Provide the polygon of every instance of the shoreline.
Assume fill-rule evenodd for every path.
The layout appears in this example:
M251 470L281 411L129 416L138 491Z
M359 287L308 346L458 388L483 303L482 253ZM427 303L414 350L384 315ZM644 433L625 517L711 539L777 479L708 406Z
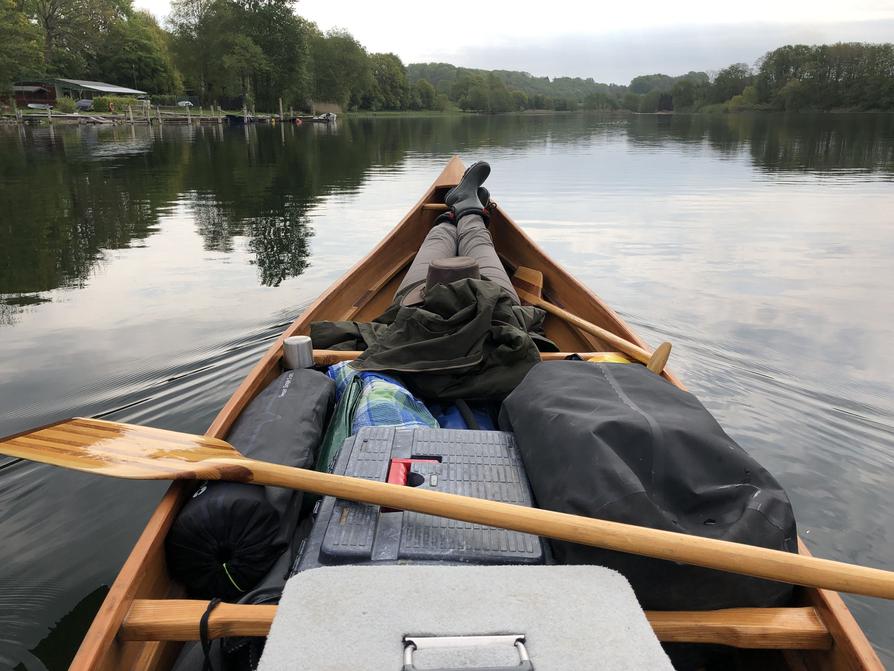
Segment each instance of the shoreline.
M871 115L894 114L894 110L852 110L846 109L785 111L787 110L743 109L739 110L674 110L651 112L636 112L628 110L526 110L499 113L456 110L444 111L361 111L341 113L340 117L344 119L433 118L455 118L472 116L491 117L573 115L634 116L655 117L690 116L761 115L765 114L786 115ZM0 126L33 125L138 125L147 125L146 119L137 119L131 123L124 114L108 114L88 116L62 115L54 116L51 121L43 114L21 114L18 120L10 113L0 113ZM164 119L164 125L215 124L225 123L222 118L205 116L195 116L189 121L182 119ZM264 117L262 123L279 122L275 114L262 113ZM153 118L150 125L156 125L157 121Z

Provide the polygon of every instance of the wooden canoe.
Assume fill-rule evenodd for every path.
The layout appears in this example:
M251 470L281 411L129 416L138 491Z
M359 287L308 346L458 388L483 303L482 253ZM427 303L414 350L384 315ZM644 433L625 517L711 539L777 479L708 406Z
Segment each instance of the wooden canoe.
M166 574L164 537L193 486L183 481L173 483L155 511L107 595L70 667L76 671L169 670L182 645L179 641L195 639L204 602L185 600L182 589ZM727 644L741 650L739 668L768 668L857 670L883 668L871 646L837 592L799 588L796 602L789 608L731 610L707 612L652 612L646 613L661 641ZM281 341L288 336L307 333L311 322L319 320L371 320L387 308L403 275L442 206L444 193L460 180L465 166L455 156L402 221L366 256L304 311L269 349L224 406L206 433L223 439L248 402L280 372ZM607 305L553 261L498 206L492 214L490 228L497 250L510 273L519 265L540 270L544 277L543 298L644 348L645 344ZM211 635L259 635L267 632L275 606L224 606L217 609L210 619ZM545 325L547 335L565 352L592 352L610 350L599 340L550 315ZM667 370L663 374L676 385L683 384Z

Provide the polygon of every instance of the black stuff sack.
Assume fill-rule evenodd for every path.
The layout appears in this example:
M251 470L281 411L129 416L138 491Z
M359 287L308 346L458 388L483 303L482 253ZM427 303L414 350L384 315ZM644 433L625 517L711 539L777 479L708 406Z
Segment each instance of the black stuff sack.
M572 361L538 363L503 403L499 428L514 432L539 508L793 552L797 551L796 525L788 497L774 477L735 443L697 399L639 365ZM556 560L566 564L601 564L625 574L645 610L698 610L785 605L792 596L790 585L571 543L551 541Z
M191 595L202 598L217 597L227 601L236 600L263 578L285 549L285 543L278 538L280 529L280 516L266 498L263 487L241 483L211 482L202 484L190 500L184 505L167 536L166 543L168 566L171 575L188 587Z
M209 482L202 485L179 513L166 539L167 560L171 575L186 586L192 595L204 598L217 597L232 601L253 588L290 546L301 507L302 493L291 489L225 482ZM235 423L227 439L242 455L263 461L303 468L312 468L334 398L334 382L324 374L310 369L297 369L283 372L251 401Z

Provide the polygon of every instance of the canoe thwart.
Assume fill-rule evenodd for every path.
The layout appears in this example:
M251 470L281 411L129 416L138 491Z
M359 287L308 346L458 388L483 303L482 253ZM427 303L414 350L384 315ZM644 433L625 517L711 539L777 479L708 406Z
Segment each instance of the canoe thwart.
M808 607L794 608L747 608L710 611L646 611L646 616L660 641L667 642L710 643L743 648L824 650L832 647L832 637L815 610ZM190 641L199 639L199 621L208 606L208 601L193 600L137 599L133 603L119 631L119 639L129 641ZM252 605L221 603L212 612L208 621L209 638L235 636L266 636L276 612L276 605Z
M350 350L337 350L315 349L313 353L315 364L321 366L327 366L344 361L350 361L358 358L362 353L362 351ZM613 352L540 352L541 361L548 361L563 360L576 354L581 358L585 360L599 355L618 354L622 355L624 354Z

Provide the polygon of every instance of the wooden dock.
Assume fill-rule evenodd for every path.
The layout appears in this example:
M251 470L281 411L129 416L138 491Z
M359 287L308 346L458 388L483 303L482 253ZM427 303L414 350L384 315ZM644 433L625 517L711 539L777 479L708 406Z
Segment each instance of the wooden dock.
M213 106L207 110L200 108L195 113L190 107L182 108L141 107L137 109L130 107L120 112L90 112L62 113L51 110L30 110L26 111L16 110L12 113L0 114L0 123L15 124L75 124L96 125L100 124L127 125L182 125L205 124L222 124L226 122L226 114L221 110Z
M122 125L180 125L213 124L287 123L326 122L312 115L300 114L290 109L287 114L281 108L279 114L269 113L258 113L244 109L240 112L225 112L221 109L212 105L207 111L205 108L144 106L137 108L129 106L125 110L113 112L90 112L61 113L50 110L31 110L23 111L14 108L13 113L0 114L0 124L72 124L95 125L105 124Z

